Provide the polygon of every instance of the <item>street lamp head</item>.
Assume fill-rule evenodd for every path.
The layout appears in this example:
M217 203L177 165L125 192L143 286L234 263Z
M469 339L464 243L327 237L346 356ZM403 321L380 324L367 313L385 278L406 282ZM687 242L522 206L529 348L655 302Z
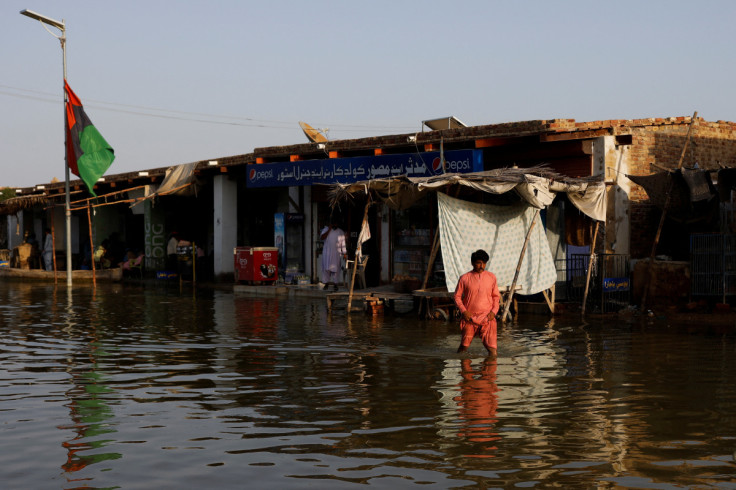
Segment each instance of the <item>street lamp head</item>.
M43 23L57 28L63 32L65 31L65 25L63 21L59 21L37 13L26 9L21 11L19 13L28 17L39 21Z

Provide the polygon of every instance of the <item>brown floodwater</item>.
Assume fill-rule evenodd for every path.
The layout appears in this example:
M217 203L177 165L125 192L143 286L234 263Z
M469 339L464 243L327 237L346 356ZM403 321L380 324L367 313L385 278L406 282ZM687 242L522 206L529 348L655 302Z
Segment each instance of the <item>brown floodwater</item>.
M113 488L136 489L171 488L447 488L736 488L736 344L733 331L718 332L670 325L656 317L645 322L626 322L615 319L587 323L530 316L500 329L498 361L487 360L477 339L467 355L455 354L459 338L456 324L419 319L413 314L373 316L341 310L328 314L323 300L303 298L255 298L224 291L152 284L73 287L4 283L0 285L0 425L2 429L1 488Z

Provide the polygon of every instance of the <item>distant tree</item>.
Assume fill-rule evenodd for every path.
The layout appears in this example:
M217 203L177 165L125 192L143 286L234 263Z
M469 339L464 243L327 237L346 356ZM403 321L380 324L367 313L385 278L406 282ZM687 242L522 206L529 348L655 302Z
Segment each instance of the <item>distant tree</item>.
M15 189L8 187L3 187L5 188L0 188L0 202L4 201L9 198L16 197Z

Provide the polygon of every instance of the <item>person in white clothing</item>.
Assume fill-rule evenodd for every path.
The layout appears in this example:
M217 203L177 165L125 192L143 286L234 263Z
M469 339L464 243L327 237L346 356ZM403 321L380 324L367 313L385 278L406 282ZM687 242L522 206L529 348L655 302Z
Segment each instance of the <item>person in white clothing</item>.
M53 271L53 256L54 250L53 241L50 229L46 227L45 232L44 244L42 251L42 255L44 262L45 269L48 271Z
M330 226L322 229L320 233L320 237L324 242L322 257L322 281L325 285L323 289L327 289L331 283L336 291L338 288L338 278L341 271L342 259L347 259L347 253L345 233L338 225L336 220L333 219Z

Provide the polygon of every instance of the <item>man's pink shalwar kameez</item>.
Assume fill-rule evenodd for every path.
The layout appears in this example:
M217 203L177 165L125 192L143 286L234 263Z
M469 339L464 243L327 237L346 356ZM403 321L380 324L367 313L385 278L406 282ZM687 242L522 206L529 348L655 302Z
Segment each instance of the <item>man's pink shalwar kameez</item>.
M500 302L500 295L495 274L485 270L479 273L472 271L465 273L459 278L454 297L455 304L462 315L466 310L471 313L472 317L471 321L461 320L460 325L462 332L462 346L468 347L474 337L479 336L486 347L497 348L497 327L495 315L498 311Z

